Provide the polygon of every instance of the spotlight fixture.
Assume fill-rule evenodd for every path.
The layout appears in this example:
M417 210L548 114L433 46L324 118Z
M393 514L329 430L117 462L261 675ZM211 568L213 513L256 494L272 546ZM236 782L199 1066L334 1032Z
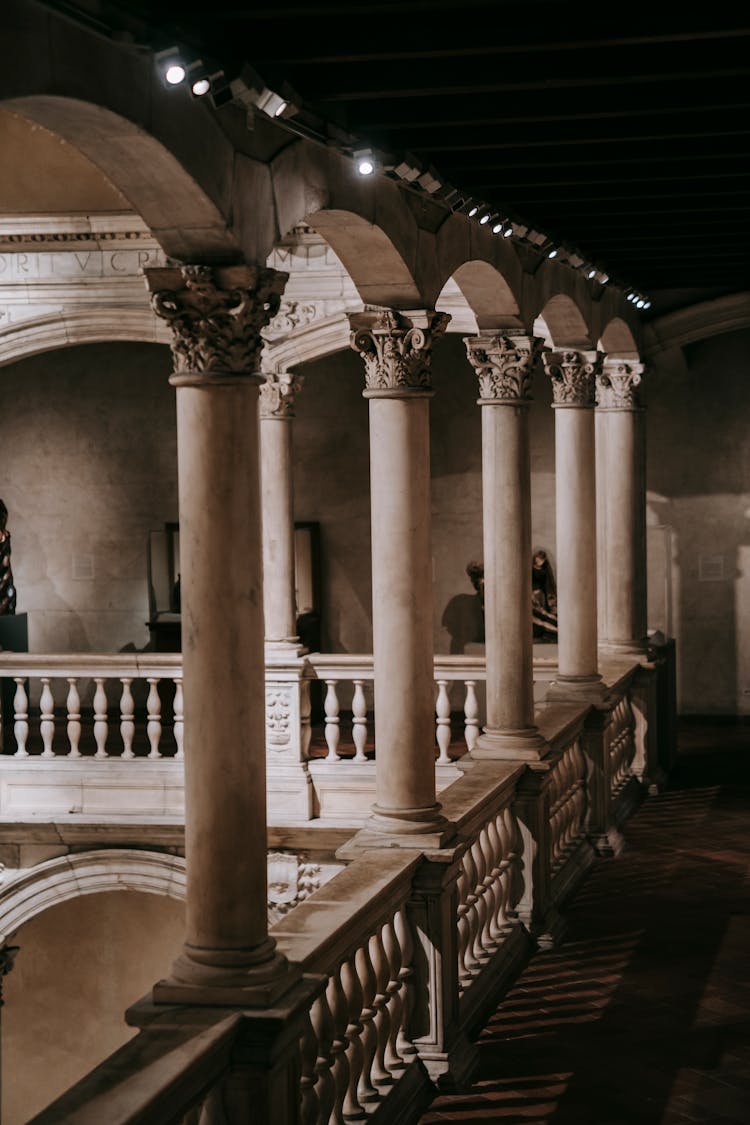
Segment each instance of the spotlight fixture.
M392 165L387 166L386 170L392 173L399 178L408 182L412 182L422 175L422 165L417 159L409 153L404 153L398 161ZM455 195L457 194L456 189L452 189ZM449 202L448 197L445 202Z
M592 268L588 270L587 276L589 280L593 280L596 276L596 268Z
M639 310L640 309L644 308L646 302L645 302L643 298L641 298L636 302L636 306Z
M154 57L161 77L165 85L172 87L179 85L184 81L187 75L187 66L178 46L173 46L155 53Z
M470 218L475 217L479 211L479 204L472 204L470 208L467 213Z
M647 311L650 307L651 309L652 304L651 300L646 300L643 307Z
M547 257L551 260L557 257L559 252L557 248L553 248L548 254Z
M429 194L434 194L443 186L437 172L431 165L430 167L417 177L417 183Z
M503 225L504 225L502 221L498 221L493 225L492 229L492 233L496 235L501 233L503 230Z
M491 216L490 212L486 212L482 214L479 220L480 225L486 225L490 220Z
M516 223L511 223L511 233L518 238L524 238L528 233L529 229L527 225Z
M514 227L512 223L508 223L503 231L503 237L507 238L511 237L514 233Z
M354 151L353 156L358 174L362 176L371 176L375 171L376 164L374 154L371 148L364 148Z

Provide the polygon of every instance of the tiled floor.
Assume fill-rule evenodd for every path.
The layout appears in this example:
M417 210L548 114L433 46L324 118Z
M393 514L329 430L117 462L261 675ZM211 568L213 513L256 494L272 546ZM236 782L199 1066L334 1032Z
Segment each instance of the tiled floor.
M681 756L667 792L649 799L625 827L626 849L619 857L600 861L565 912L569 927L564 943L554 951L537 955L497 1010L480 1038L480 1071L469 1094L437 1098L421 1121L421 1125L451 1121L506 1125L725 1125L750 1122L750 889L747 878L750 855L750 726L690 726L681 730Z

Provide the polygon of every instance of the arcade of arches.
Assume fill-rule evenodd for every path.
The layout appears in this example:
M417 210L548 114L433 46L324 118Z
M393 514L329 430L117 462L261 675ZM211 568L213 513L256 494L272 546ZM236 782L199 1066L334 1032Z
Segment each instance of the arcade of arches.
M137 55L118 60L133 80L113 93L90 73L68 74L81 50L68 26L23 0L12 0L15 65L0 87L0 380L0 493L8 506L19 614L28 620L28 663L4 652L0 664L18 690L4 719L0 807L0 916L4 924L4 1035L16 1028L15 1047L3 1045L4 1119L13 1125L61 1095L134 1033L121 1025L122 1009L154 986L131 1019L145 1037L158 1024L167 1062L179 1036L164 1012L213 1012L195 1021L180 1077L159 1075L189 1114L233 1075L237 1012L275 1012L266 1028L281 1121L300 1119L287 1075L309 1122L331 1098L349 1121L392 1088L396 1116L429 1101L408 1064L419 1059L424 1082L469 1073L469 1033L485 1009L471 985L499 957L495 983L511 980L531 948L557 940L560 903L597 853L616 851L620 822L641 791L656 790L669 764L671 638L677 639L677 703L682 714L750 714L750 642L738 626L750 606L745 374L750 308L746 295L706 302L643 325L625 297L427 205L419 214L394 182L356 183L342 156L301 142L279 147L267 122L250 139L182 100L167 125L163 91ZM187 856L186 914L144 875L116 897L106 879L90 900L55 892L55 873L44 877L45 910L16 915L35 867L89 849L125 847L154 856ZM181 658L135 675L117 660L155 660L146 569L148 534L180 523ZM299 641L294 526L315 527L318 667ZM557 574L558 644L532 644L531 557L544 548ZM104 1031L62 1051L60 1019L37 1041L38 987L68 1020L86 1004ZM438 976L455 1002L415 1035L406 1022L411 977L425 987ZM139 806L118 805L118 781L101 781L108 766L138 774ZM433 930L454 915L458 970L445 968ZM133 1093L143 1122L165 1120L147 1083ZM148 130L126 90L150 89L154 105ZM268 845L293 858L294 875L270 875ZM253 1058L250 1077L225 1119L235 1121L264 1064ZM83 951L68 974L53 972L60 943ZM483 608L465 573L470 560L484 562ZM77 1108L107 1089L107 1074L72 1095ZM40 76L54 39L61 66L53 83ZM296 759L280 763L278 747L296 723ZM304 851L324 874L302 892ZM130 761L102 762L117 731ZM283 905L268 933L269 879ZM339 740L350 699L353 758ZM158 805L145 766L177 803ZM169 724L177 752L166 762L158 741ZM334 1033L316 1015L327 986ZM347 910L365 944L345 945ZM107 64L117 44L84 44ZM456 713L470 753L455 750ZM311 705L309 678L327 681ZM331 893L303 901L330 877ZM155 685L172 677L168 701Z

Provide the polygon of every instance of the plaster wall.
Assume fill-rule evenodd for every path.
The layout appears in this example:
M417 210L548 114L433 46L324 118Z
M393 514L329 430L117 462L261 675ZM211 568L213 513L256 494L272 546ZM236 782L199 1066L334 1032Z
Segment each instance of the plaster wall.
M162 977L181 947L184 931L184 904L167 897L130 891L86 895L51 907L21 928L12 942L21 947L12 972L4 978L2 1020L2 1120L5 1125L22 1125L135 1034L124 1022L124 1010Z
M9 509L14 574L18 591L18 612L29 612L30 650L40 652L117 651L130 644L142 649L148 641L147 532L177 518L177 472L174 391L168 384L171 361L167 347L144 344L99 344L60 349L0 368L4 408L0 413L0 494Z

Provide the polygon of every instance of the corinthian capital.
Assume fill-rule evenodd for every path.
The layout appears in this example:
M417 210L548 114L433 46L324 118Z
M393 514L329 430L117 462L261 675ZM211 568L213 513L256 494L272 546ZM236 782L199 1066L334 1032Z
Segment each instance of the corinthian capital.
M220 267L187 265L178 267L158 268L145 271L153 309L172 329L172 349L175 376L256 375L263 343L260 332L278 311L281 297L288 275L279 271L242 266Z
M260 418L278 418L285 419L294 417L294 403L297 395L301 389L304 381L303 376L287 372L278 374L270 373L266 374L264 383L260 384Z
M500 334L469 336L464 339L469 361L477 373L479 384L480 401L491 402L521 403L531 401L532 374L543 349L543 339L522 335Z
M349 315L351 330L351 347L360 353L365 365L366 391L405 392L416 390L429 390L431 385L431 350L433 341L444 333L450 319L450 315L427 310L403 312L382 308L366 308L363 312Z
M553 403L556 406L594 407L595 403L595 384L605 354L597 351L565 351L551 351L543 356L547 373L552 381Z
M639 362L608 357L604 361L602 371L597 375L596 386L596 398L598 408L608 410L634 410L640 407L638 388L645 366Z

